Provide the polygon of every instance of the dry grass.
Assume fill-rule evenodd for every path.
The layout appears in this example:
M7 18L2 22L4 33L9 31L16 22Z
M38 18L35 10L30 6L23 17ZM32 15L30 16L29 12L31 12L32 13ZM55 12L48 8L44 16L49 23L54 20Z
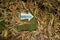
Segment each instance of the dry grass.
M8 1L10 0L3 0L5 1L1 0L0 1L0 21L2 21L3 20L8 22L5 26L6 29L2 30L2 34L0 34L0 40L60 40L60 6L59 3L60 5L60 0L29 0L23 1L25 0L21 1L23 0L14 0ZM39 28L35 31L21 31L19 32L16 28L17 25L22 25L24 22L21 21L18 16L21 12L30 12L34 14L35 14L35 18L36 18L38 23L37 28Z

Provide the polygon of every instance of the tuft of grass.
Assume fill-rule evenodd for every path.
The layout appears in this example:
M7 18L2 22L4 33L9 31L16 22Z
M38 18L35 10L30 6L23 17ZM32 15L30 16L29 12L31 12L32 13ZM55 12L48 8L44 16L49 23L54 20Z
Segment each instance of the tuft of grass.
M36 32L31 32L31 36L34 37L35 33Z
M6 23L3 19L3 21L0 21L0 31L1 31L5 28L5 24L7 24L7 21Z

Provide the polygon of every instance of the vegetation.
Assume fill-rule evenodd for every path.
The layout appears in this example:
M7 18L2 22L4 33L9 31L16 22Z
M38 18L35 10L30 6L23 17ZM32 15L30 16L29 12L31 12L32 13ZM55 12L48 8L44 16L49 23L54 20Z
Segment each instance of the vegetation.
M60 40L60 0L0 0L0 40ZM19 17L19 15L21 12L25 12L26 13L31 12L32 14L33 16L34 14L34 18L29 22L28 20L25 20L21 21Z

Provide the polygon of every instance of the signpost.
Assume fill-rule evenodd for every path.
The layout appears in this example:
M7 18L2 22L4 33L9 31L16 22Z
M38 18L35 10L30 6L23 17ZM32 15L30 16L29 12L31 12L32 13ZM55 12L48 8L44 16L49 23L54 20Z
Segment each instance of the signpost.
M22 20L28 19L29 22L33 17L33 15L29 12L28 14L24 13L21 13L21 17L20 15L21 19Z

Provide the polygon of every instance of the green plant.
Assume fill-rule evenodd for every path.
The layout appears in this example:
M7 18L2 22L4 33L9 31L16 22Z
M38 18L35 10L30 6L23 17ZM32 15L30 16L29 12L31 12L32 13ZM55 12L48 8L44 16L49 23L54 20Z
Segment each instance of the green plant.
M6 23L3 19L3 21L0 21L0 31L1 31L5 28L5 24L7 24L7 21Z

